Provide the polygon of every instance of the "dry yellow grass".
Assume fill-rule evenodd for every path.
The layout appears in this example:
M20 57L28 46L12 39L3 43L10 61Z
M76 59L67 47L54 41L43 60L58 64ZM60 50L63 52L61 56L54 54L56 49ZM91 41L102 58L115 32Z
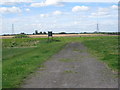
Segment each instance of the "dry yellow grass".
M86 37L95 36L111 36L107 34L54 34L53 37L85 37L88 36ZM28 35L29 37L34 38L44 38L48 36L46 35ZM0 36L0 38L3 37L1 38L6 39L14 37L15 36Z

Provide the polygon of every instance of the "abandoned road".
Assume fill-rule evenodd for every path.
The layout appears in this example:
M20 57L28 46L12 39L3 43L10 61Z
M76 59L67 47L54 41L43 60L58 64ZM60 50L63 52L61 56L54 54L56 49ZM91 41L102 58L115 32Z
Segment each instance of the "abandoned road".
M39 68L37 72L29 76L24 82L21 87L24 88L117 88L118 86L118 80L115 73L112 72L104 63L93 56L88 52L86 47L83 44L79 43L73 42L69 44L65 46L66 47L53 56L48 61L44 63L44 67L40 68Z

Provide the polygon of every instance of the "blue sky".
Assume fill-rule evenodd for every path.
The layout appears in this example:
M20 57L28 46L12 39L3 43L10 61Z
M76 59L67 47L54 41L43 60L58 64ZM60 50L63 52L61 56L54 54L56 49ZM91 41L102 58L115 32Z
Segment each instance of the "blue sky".
M23 32L28 33L32 33L36 30L41 31L47 31L51 30L54 32L78 32L78 33L83 32L92 32L96 31L97 18L98 16L98 20L100 31L103 32L117 32L118 30L118 3L116 2L73 2L61 2L61 0L40 0L42 1L32 2L34 1L28 2L12 2L2 3L0 7L0 13L2 14L1 19L2 17L2 25L1 23L2 29L2 34L11 34L12 32L11 26L14 24L15 33L19 33Z

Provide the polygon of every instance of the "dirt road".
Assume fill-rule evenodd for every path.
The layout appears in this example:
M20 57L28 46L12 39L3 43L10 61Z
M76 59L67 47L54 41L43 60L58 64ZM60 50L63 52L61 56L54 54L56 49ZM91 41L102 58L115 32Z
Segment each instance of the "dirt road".
M117 88L118 86L118 82L116 76L111 70L107 68L105 64L89 54L86 47L83 44L79 43L74 43L75 42L68 44L67 46L58 53L45 63L44 62L44 67L39 69L35 74L29 76L25 81L21 87L26 88Z

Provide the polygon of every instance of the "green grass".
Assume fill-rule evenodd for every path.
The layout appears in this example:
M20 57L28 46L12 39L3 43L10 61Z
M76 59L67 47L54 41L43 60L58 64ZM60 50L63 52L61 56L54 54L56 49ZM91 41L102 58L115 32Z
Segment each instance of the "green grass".
M40 40L41 42L42 43L38 43L37 47L33 48L3 48L3 88L10 88L19 87L19 86L24 78L32 72L36 70L39 67L41 67L41 64L44 62L50 57L61 49L65 44L61 42L56 42L48 43L44 40Z
M0 89L2 89L2 40L0 38Z
M89 49L89 50L92 54L97 56L98 58L99 59L105 62L108 66L114 70L118 70L119 67L118 62L118 58L119 54L118 49L118 37L114 37L110 36L112 37L101 37L97 38L99 37L89 40L84 40L83 42Z
M60 40L68 43L71 42L81 42L87 47L88 47L90 53L97 57L98 59L106 63L107 66L108 64L108 68L109 67L113 70L118 71L118 69L120 69L118 62L118 60L120 53L118 51L119 47L118 46L118 36L99 36L95 37L72 37L60 38L63 40ZM76 51L78 50L73 50Z
M73 60L72 59L64 58L59 60L62 62L72 62Z
M4 48L17 47L31 47L36 46L40 41L38 37L38 39L34 38L36 39L30 38L15 38L11 39L4 39L2 42L3 49ZM44 40L46 38L41 38L41 40Z
M64 73L73 73L73 71L71 70L68 70L64 71Z
M65 37L53 38L57 40L54 41L49 43L47 42L47 38L25 38L21 39L17 38L11 39L4 39L3 42L3 49L2 53L3 57L2 56L3 64L3 87L6 88L14 88L19 87L23 80L25 78L31 73L37 70L38 67L42 67L40 66L53 55L62 49L67 43L74 42L81 42L89 48L90 52L94 55L95 55L101 60L107 64L108 66L114 70L118 70L118 37L116 36L103 36L105 37L100 36L98 37ZM66 62L69 60L63 60L62 61ZM13 42L17 44L15 44L13 46Z
M29 38L29 36L22 34L18 35L15 35L14 38Z
M79 73L78 72L70 70L67 70L62 73L66 74L75 73Z
M58 61L65 62L67 63L68 62L74 62L79 61L80 63L80 60L73 59L67 58L63 58Z

